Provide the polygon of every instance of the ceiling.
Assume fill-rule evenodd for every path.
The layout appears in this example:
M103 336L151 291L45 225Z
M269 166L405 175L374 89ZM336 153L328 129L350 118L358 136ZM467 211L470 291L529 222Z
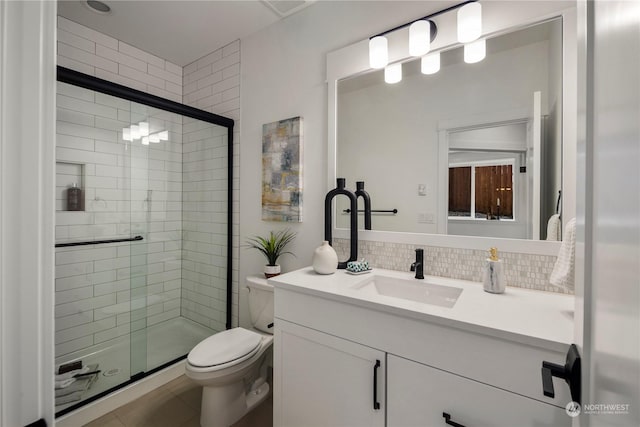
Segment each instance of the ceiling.
M100 0L112 9L108 14L100 14L91 10L84 0L58 0L58 14L70 20L110 36L176 64L184 66L230 43L256 32L287 16L297 12L315 1L243 0L228 1L219 0L211 1L173 0L169 1L147 0Z

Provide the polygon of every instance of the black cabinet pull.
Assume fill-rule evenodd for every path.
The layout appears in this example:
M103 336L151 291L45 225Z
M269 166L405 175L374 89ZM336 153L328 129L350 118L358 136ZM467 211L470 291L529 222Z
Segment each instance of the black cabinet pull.
M451 420L451 415L445 412L443 412L443 416L445 420L446 424L456 427L465 427L465 426L456 422L452 421Z
M375 410L379 410L380 408L380 403L378 402L377 391L377 371L378 369L381 365L380 360L376 360L373 371L373 409Z
M580 404L581 402L581 359L576 345L572 343L566 357L566 362L564 366L549 362L543 361L541 372L542 376L543 390L544 395L551 398L555 398L555 394L552 377L554 376L565 380L569 386L572 400Z

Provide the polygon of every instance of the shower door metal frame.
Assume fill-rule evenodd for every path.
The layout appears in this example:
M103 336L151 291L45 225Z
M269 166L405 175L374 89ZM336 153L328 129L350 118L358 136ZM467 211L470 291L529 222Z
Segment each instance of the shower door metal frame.
M234 120L230 118L208 112L163 98L105 80L57 65L57 81L65 83L113 96L203 121L227 128L228 159L227 166L228 172L227 176L228 182L227 189L228 193L227 208L227 266L226 289L226 328L230 329L232 325L232 281L233 203L233 138ZM135 375L128 380L110 389L89 398L56 413L56 418L81 407L88 403L110 394L116 390L122 388L163 369L187 357L184 355L155 368L140 374Z

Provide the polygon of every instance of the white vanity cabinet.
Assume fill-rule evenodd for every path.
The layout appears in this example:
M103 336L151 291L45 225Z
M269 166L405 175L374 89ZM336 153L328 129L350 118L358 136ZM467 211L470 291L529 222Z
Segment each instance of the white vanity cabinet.
M447 426L444 414L448 414L450 421L466 427L482 427L545 426L554 427L571 426L571 419L563 409L525 397L438 369L389 354L387 358L387 425L395 427L424 427Z
M274 385L276 398L274 404L274 425L296 427L385 426L384 398L385 362L385 353L380 351L288 322L279 320L275 323L274 342L275 348Z
M274 427L327 426L464 426L468 427L489 426L570 426L572 419L564 411L571 398L568 387L563 380L554 379L555 397L543 395L541 368L543 361L564 364L572 333L572 321L567 311L572 302L570 297L512 289L499 296L483 292L480 284L434 278L428 280L450 286L459 286L464 289L454 307L446 308L361 293L360 281L368 279L338 272L328 277L317 275L307 268L270 279L275 286L274 365ZM406 273L376 270L390 277L405 277ZM452 415L447 425L443 412Z

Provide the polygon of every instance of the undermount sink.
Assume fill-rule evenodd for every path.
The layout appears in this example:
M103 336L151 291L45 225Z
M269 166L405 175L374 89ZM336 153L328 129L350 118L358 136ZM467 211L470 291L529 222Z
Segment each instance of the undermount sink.
M374 275L353 286L352 289L363 292L363 295L380 295L444 307L447 308L452 308L462 292L462 288L434 284L417 279L403 279L380 275Z

